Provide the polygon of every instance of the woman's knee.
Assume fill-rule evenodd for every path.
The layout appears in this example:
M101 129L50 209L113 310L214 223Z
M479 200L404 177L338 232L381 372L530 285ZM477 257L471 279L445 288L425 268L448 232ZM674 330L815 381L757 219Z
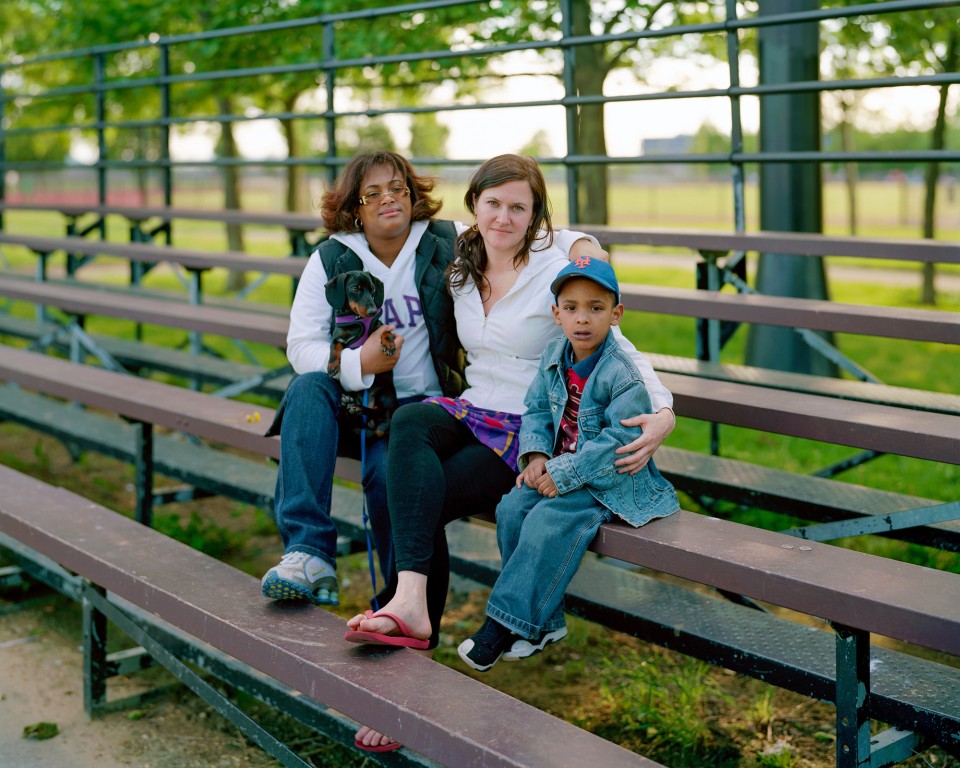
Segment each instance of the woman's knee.
M406 441L422 438L429 433L430 426L435 423L438 413L446 414L437 404L427 403L410 403L401 406L395 411L391 419L390 436L391 443L405 445Z

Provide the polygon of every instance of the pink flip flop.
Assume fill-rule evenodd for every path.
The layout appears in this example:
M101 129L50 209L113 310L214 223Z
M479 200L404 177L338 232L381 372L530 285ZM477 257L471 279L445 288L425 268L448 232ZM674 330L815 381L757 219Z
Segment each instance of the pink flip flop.
M379 617L389 618L395 622L401 634L389 635L381 633L356 630L345 631L344 639L349 642L364 644L413 648L411 649L425 650L429 648L429 639L422 639L413 637L407 625L397 616L387 613L381 613L374 615L371 611L364 612L368 618Z
M390 752L402 748L403 745L395 741L385 745L364 745L360 740L355 740L355 747L361 750L369 752Z

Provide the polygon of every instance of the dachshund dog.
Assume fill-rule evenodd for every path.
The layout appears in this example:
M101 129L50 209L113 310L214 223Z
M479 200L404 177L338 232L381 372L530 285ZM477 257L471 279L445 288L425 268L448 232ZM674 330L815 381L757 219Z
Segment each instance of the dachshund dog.
M334 325L331 335L331 345L328 373L333 378L339 374L341 353L344 348L358 349L372 333L382 326L381 316L385 290L381 281L366 271L351 270L340 273L325 284L326 299L334 311ZM367 394L367 402L365 407L360 393L343 393L341 405L352 415L362 417L362 426L380 437L386 434L391 416L398 403L390 372L377 374ZM397 352L393 333L384 333L381 337L383 354L391 357Z

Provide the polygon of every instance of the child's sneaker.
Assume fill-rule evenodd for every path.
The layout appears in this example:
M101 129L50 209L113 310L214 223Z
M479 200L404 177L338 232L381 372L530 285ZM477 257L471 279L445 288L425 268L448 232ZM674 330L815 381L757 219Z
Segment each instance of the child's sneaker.
M555 643L563 639L568 634L565 626L558 629L542 632L535 640L531 641L521 638L515 640L510 649L503 653L502 658L506 661L516 661L527 658L541 651L549 644Z
M338 584L334 568L322 558L303 552L293 551L285 554L278 565L272 568L266 573L261 582L262 594L269 599L280 600L306 599L318 605L339 605Z
M462 642L458 648L458 653L465 663L476 671L483 672L491 668L505 651L509 649L517 636L510 630L488 617L480 629L468 639Z

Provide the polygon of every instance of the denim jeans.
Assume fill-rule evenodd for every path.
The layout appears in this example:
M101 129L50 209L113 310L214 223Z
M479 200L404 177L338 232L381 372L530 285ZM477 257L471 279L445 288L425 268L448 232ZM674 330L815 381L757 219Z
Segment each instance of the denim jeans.
M503 566L488 602L487 615L527 639L535 639L542 631L551 631L564 626L563 601L564 595L600 525L611 520L613 515L595 499L589 490L581 488L550 499L525 486L511 490L497 508L497 535Z
M339 383L323 372L312 372L293 378L281 403L281 457L278 471L274 504L276 521L286 552L301 551L319 556L335 567L337 530L331 518L331 497L337 455L360 458L360 436L349 429L341 429L339 421L342 389ZM393 569L393 551L386 492L386 439L375 439L367 434L362 482L373 540L377 550L381 572L387 580Z

